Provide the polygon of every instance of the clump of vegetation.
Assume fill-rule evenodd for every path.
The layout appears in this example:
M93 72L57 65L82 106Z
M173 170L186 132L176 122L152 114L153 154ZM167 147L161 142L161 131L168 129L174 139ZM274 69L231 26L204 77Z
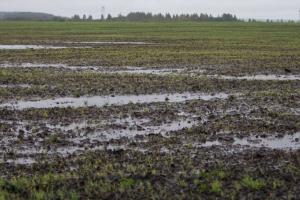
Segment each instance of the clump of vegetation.
M134 186L135 182L134 179L130 178L123 178L120 182L120 188L121 190L125 190Z
M221 194L222 190L222 185L220 181L216 180L212 182L211 187L211 192L218 194Z
M260 190L266 186L265 182L263 180L259 179L255 179L249 176L245 176L242 181L242 185L249 189L254 190Z

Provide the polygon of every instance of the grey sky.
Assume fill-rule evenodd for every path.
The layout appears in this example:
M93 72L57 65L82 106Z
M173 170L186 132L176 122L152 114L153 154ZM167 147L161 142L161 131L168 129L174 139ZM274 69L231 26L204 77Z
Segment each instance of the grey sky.
M158 13L158 12L167 13L165 12L176 13L209 13L216 15L226 12L236 14L239 18L276 19L299 19L300 0L249 0L245 1L241 0L0 0L0 11L33 11L46 12L58 15L69 16L75 14L91 14L95 17L99 17L102 5L106 7L106 13L111 13L112 15L116 15L120 13L125 14L131 11L142 11Z

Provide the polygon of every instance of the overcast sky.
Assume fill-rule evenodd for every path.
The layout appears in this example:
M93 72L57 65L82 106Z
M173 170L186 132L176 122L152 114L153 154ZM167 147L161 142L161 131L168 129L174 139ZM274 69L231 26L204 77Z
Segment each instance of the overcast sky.
M164 13L168 12L172 13L207 13L217 15L225 12L236 14L239 18L276 19L299 19L300 0L249 0L245 1L241 0L0 0L0 11L24 11L45 12L58 15L66 16L70 16L74 14L91 14L97 19L101 13L101 7L105 6L106 10L106 14L109 13L116 15L120 13L125 14L131 11L141 11L157 13L159 12Z

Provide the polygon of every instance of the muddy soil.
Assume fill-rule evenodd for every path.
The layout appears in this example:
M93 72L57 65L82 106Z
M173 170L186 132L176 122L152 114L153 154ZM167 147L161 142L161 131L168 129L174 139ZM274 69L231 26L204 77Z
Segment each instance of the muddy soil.
M283 73L263 74L259 72L249 73L230 73L224 69L218 74L219 65L213 66L135 67L90 66L70 65L65 63L51 64L32 62L22 63L1 62L0 71L0 172L1 176L0 185L1 192L10 197L36 199L40 195L46 198L77 199L94 199L96 195L108 199L133 199L155 198L196 199L200 197L207 199L299 199L300 183L300 74ZM115 43L100 43L81 42L86 45L114 45ZM144 43L132 43L126 42L115 45L144 45ZM26 49L35 47L25 46Z

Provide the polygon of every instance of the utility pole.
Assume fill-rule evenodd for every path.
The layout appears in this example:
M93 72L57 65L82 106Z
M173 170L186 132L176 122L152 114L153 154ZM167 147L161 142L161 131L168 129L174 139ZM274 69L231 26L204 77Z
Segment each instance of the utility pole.
M102 6L101 9L101 20L105 20L105 6Z

